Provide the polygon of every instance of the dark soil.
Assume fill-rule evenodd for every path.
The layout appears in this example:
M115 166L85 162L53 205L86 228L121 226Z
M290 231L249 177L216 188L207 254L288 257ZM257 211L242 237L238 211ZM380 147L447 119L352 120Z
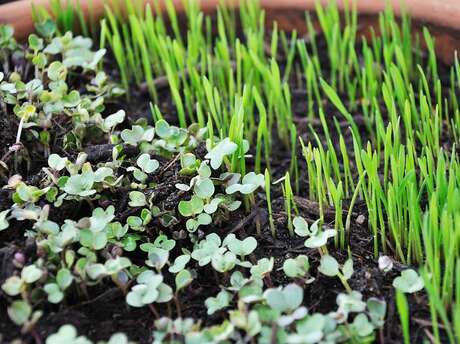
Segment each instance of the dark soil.
M319 260L318 251L308 249L303 245L304 239L290 237L287 230L287 221L281 189L274 186L272 200L277 231L274 239L270 233L264 192L257 195L257 206L248 213L241 209L233 213L232 217L212 227L203 230L203 235L212 231L223 235L234 231L239 237L256 236L258 240L258 247L251 260L274 256L275 267L271 276L273 286L284 284L288 281L278 270L285 259L300 254L307 254L313 267L312 274L316 279L314 283L305 286L305 304L310 312L328 312L336 309L336 295L344 290L338 279L326 277L316 272ZM154 318L147 307L139 309L127 306L124 295L109 280L97 286L88 288L86 299L77 289L71 290L63 303L57 306L45 304L39 306L45 312L37 326L38 335L43 338L57 330L59 326L68 323L75 325L80 333L94 340L108 339L113 332L123 331L134 341L141 343L151 343ZM359 203L354 207L349 242L353 256L355 273L351 281L352 289L362 292L365 298L375 296L387 300L388 309L385 327L377 336L379 343L401 343L402 337L398 314L395 310L393 280L404 267L396 264L392 272L385 275L378 269L377 260L373 255L373 245L371 232L367 225L367 212L365 204ZM211 325L222 321L225 311L211 316L207 316L204 301L208 296L215 296L224 280L217 280L210 268L202 269L191 286L181 294L182 316L202 320L203 325ZM11 262L15 252L24 252L29 263L37 259L37 251L33 243L23 236L27 223L12 223L9 229L0 233L0 284L16 270ZM167 210L175 208L183 195L175 189L174 184L183 177L178 177L179 164L175 161L168 170L157 172L155 203ZM409 296L411 316L411 335L413 343L422 342L426 329L430 330L431 323L426 295ZM307 109L305 90L301 89L293 82L292 86L294 119L298 124L298 132L306 142L313 139L305 120ZM33 337L21 335L20 328L11 323L6 312L7 303L0 290L0 342L8 343L17 338L22 338L25 343L34 343ZM316 203L307 199L306 191L308 183L302 157L299 153L301 189L297 199L300 213L311 223L319 217L319 210ZM130 104L121 101L108 107L127 109L127 114L133 114L150 119L148 107L148 94L133 85L134 91ZM0 116L0 149L3 156L14 142L17 123L10 121L2 109ZM290 151L281 144L275 144L280 149L273 152L271 166L275 177L280 177L289 169ZM118 212L116 220L123 220L133 212L127 205L127 192L122 190L102 200L104 207L114 203ZM51 214L52 220L77 219L89 215L90 208L70 203ZM38 173L46 162L34 159L27 164L17 167L30 183L38 185L41 179ZM159 92L159 107L170 123L177 122L168 87ZM85 148L92 164L110 159L111 145L93 145ZM152 239L163 229L157 221L153 221L146 232ZM0 211L10 206L9 193L0 189ZM348 253L330 247L331 252L343 263ZM334 222L333 211L326 211L326 222ZM263 236L257 237L255 222L261 224ZM178 246L191 247L189 240L184 240L174 249L180 251ZM168 315L167 308L159 308L161 315ZM319 123L312 123L313 127L322 133ZM57 144L51 151L63 153ZM128 155L136 156L137 151L127 151ZM336 114L335 109L330 105L329 113ZM128 255L134 261L144 258ZM361 114L357 113L356 117L358 125ZM33 146L28 149L34 154ZM68 156L76 153L67 151ZM360 129L365 132L363 123Z

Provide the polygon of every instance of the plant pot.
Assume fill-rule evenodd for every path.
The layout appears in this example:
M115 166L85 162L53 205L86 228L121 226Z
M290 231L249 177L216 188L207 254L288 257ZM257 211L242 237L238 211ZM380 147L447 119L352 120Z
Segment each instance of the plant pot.
M452 63L455 49L460 45L460 2L456 0L406 0L404 7L399 0L392 0L391 4L397 16L406 10L417 24L418 29L424 24L429 24L432 33L436 40L436 46L437 52L442 60L447 63ZM277 21L280 28L289 31L294 29L303 34L306 30L304 23L304 11L314 9L316 0L260 0L262 7L266 9L268 22ZM15 34L18 39L23 39L34 30L32 15L32 6L37 5L48 6L49 0L20 0L0 6L0 23L9 24L15 28ZM361 33L365 35L368 27L375 24L375 16L385 8L386 1L366 0L356 0L357 9L362 18L361 23ZM90 6L93 19L101 17L104 11L104 0L78 0L88 19ZM220 2L219 0L201 0L202 11L208 12L213 11ZM178 12L183 10L182 0L172 0ZM239 0L225 0L230 6L238 7ZM348 0L337 0L339 7L343 8ZM160 7L164 9L164 2L160 1ZM326 4L329 0L321 0L321 3ZM147 2L153 2L150 0L143 0Z

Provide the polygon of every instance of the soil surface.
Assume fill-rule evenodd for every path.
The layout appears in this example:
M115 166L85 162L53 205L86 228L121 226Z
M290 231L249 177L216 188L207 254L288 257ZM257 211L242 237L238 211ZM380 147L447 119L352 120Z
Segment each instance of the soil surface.
M304 303L310 312L328 312L336 309L336 295L344 290L338 279L326 277L316 272L319 260L318 251L308 249L303 245L304 239L290 237L287 230L287 218L280 186L272 186L272 201L277 232L275 239L270 234L265 196L262 192L256 195L257 206L247 213L242 209L232 213L232 217L213 226L212 231L222 235L233 232L239 237L254 236L258 238L258 247L250 260L273 256L275 260L274 272L271 277L273 285L287 284L284 274L278 271L285 259L300 254L307 254L313 267L311 272L316 281L306 286ZM86 296L78 294L77 290L70 290L64 302L60 305L41 304L44 314L37 326L38 335L43 338L56 331L59 326L68 323L74 324L80 333L93 340L108 339L112 333L119 331L125 332L130 340L142 343L151 343L154 317L147 307L139 309L127 306L124 295L108 281L93 287L89 287ZM395 308L392 281L405 267L396 263L394 269L386 275L378 269L377 260L373 255L373 243L370 229L367 225L367 212L365 204L359 202L354 206L349 238L349 243L353 257L355 272L351 281L352 289L359 291L367 298L373 296L384 298L387 302L388 310L384 329L376 336L379 342L394 343L403 342L398 314ZM217 280L209 267L201 272L181 298L183 316L202 320L204 325L216 324L223 319L224 311L208 316L203 302L207 297L216 295L223 280ZM23 251L30 262L37 258L36 247L22 235L28 224L12 222L8 230L0 232L0 285L15 270L11 262L15 252ZM417 343L427 336L424 330L432 330L426 295L420 294L416 296L409 295L412 343ZM173 184L184 180L178 175L179 165L177 161L168 170L158 174L155 202L170 209L178 204L180 197ZM305 120L307 111L306 92L293 80L292 85L294 119L298 126L298 131L306 143L314 139ZM308 182L302 156L299 152L298 157L300 169L300 188L297 200L300 214L311 223L319 217L318 204L309 200L306 193ZM132 85L133 95L128 105L123 100L109 106L107 110L124 108L127 114L137 114L133 121L139 117L151 118L148 105L148 94L136 85ZM0 331L4 344L21 337L25 343L34 343L32 336L22 336L18 327L11 323L6 312L6 300L0 295ZM40 168L46 164L41 153L28 146L32 160L21 162L17 169L30 184L38 184L40 180ZM10 121L4 112L0 109L0 152L3 156L14 142L18 123ZM275 143L271 164L273 178L281 177L289 168L291 156L289 149ZM91 210L84 206L69 203L64 207L51 213L51 220L77 219L89 215ZM114 204L118 212L116 219L120 220L130 215L127 203L127 193L122 190L103 199L104 205ZM177 119L169 90L167 86L159 91L159 106L167 121L174 125ZM86 148L91 162L96 163L109 159L111 148L95 144ZM0 189L0 211L10 206L9 193ZM71 156L77 152L61 150L58 133L52 152ZM341 263L347 258L347 252L336 250L331 245L330 250ZM148 232L153 238L160 229L159 223L151 223ZM341 118L333 106L328 104L327 110L332 124L334 115ZM334 223L334 209L326 209L326 222ZM361 114L354 113L357 124L365 132ZM256 236L256 222L262 226L262 236ZM322 132L320 123L311 123L318 132ZM159 307L160 314L168 315L168 309ZM446 68L440 67L440 73L448 73ZM191 247L188 241L183 242L184 247ZM344 220L348 204L344 204ZM322 62L328 61L325 51ZM107 66L115 65L113 61L108 61ZM140 257L128 256L134 261ZM181 243L174 250L180 250ZM252 162L249 158L249 170Z

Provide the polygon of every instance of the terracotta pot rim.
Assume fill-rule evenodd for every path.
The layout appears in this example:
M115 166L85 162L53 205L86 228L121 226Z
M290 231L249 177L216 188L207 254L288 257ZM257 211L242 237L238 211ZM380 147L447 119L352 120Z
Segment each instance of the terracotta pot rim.
M460 33L460 1L456 0L392 0L388 1L380 0L357 0L355 1L357 9L360 14L376 14L382 11L388 2L392 7L396 15L400 15L403 11L407 11L414 20L444 28L453 33ZM32 14L32 4L48 6L48 0L19 0L8 4L0 5L0 23L6 23L14 26L17 38L23 38L33 31ZM316 0L260 0L261 6L268 11L299 10L312 10L315 6ZM104 9L105 0L92 0L93 13L96 18L102 16ZM204 11L209 11L215 8L219 4L220 0L201 0L200 5ZM89 0L71 0L74 2L80 1L83 10L87 13ZM342 9L344 6L353 2L354 0L337 0L338 7ZM183 11L182 0L172 0L178 11ZM236 8L241 1L235 0L225 0L225 2ZM326 4L332 0L319 0L322 4ZM152 2L152 0L143 0L146 2ZM161 7L164 2L160 0Z

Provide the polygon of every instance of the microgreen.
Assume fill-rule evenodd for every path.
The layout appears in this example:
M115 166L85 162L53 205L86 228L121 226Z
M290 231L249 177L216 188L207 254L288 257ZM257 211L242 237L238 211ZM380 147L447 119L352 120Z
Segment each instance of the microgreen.
M414 293L423 289L424 285L423 279L419 276L415 270L411 269L406 270L402 271L400 276L396 277L393 282L393 286L400 291L406 293Z
M300 255L295 258L290 258L285 260L283 264L283 270L287 277L294 278L304 277L308 274L310 266L308 258L309 257L304 255Z
M167 284L163 283L163 276L154 273L153 271L148 270L141 273L136 280L138 284L133 287L126 297L126 300L129 305L135 307L141 307L156 302L158 303L167 302L172 298L172 289Z
M355 277L352 258L360 252L355 239L369 231L377 274L390 274L402 264L409 267L393 280L404 342L411 341L409 304L404 293L425 293L433 328L424 330L433 342L454 341L460 335L460 272L458 216L460 200L458 146L460 135L459 94L460 66L456 55L451 70L437 62L435 39L426 28L418 38L406 13L397 21L390 8L379 14L379 36L371 29L371 40L359 37L357 8L346 3L342 15L335 3L315 7L321 34L309 13L306 17L307 37L281 31L276 22L267 36L264 13L257 1L240 4L239 21L231 8L220 6L213 21L192 1L185 1L183 29L172 1L164 2L168 20L133 2L106 4L100 27L99 50L86 35L99 31L87 25L80 5L51 0L49 8L35 7L36 32L23 44L16 43L11 26L0 26L0 106L9 128L18 128L0 160L0 179L7 181L3 187L6 208L0 211L0 231L34 243L13 256L14 269L2 285L10 319L38 341L35 326L46 303L67 303L62 301L102 290L92 285L114 283L132 307L148 306L157 319L153 333L156 343L179 339L189 343L238 341L294 343L373 342L376 330L383 327L387 303L352 290L349 281ZM314 283L310 269L326 276L339 278L347 292L337 294L337 311L309 314L302 305L305 285ZM220 288L203 303L208 313L220 321L207 328L198 320L181 317L181 304L208 273ZM139 88L150 93L153 124L122 109L110 111L124 91L131 102ZM90 343L68 324L47 338L46 343ZM165 112L158 92L165 84L173 107ZM339 262L332 251L349 247L348 258ZM297 89L305 90L306 107L303 119ZM106 62L113 57L119 70L106 75ZM294 283L282 286L277 275L282 273ZM296 235L304 238L304 246L292 247ZM109 340L111 344L128 342L122 335ZM165 121L176 113L179 128ZM268 244L271 252L286 251L286 255L266 256ZM79 22L83 37L69 31ZM304 171L299 167L299 147L305 159ZM285 149L290 159L274 161ZM177 319L173 318L170 302L175 303ZM18 222L25 235L16 236ZM120 6L126 6L126 17L121 16ZM111 80L119 75L122 87ZM168 303L157 310L154 303ZM292 239L282 240L285 230ZM174 178L172 190L166 178ZM273 238L264 238L268 228ZM272 184L273 176L284 176ZM265 197L256 191L265 188Z
M303 299L303 291L300 287L295 284L290 284L285 287L277 289L269 289L265 291L264 296L268 305L273 309L281 313L286 312L292 312L298 308L301 304Z

